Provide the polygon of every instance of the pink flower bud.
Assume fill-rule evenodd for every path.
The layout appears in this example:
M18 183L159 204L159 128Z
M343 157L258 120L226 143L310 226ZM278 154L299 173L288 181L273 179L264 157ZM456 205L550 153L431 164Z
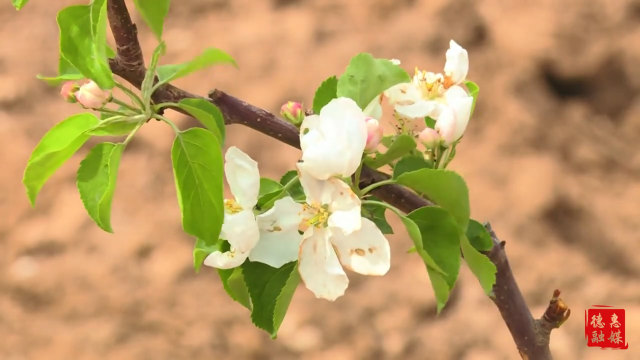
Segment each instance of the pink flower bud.
M303 108L301 103L290 101L286 103L281 107L281 115L287 120L293 124L297 125L301 124L305 116Z
M369 117L368 116L365 120L367 131L367 138L365 148L365 152L373 152L378 146L383 136L383 130L379 123L376 119Z
M70 81L64 83L61 89L60 93L64 99L68 102L73 103L77 102L76 98L74 94L79 89L78 85L74 82Z
M99 86L95 82L91 81L80 87L78 91L75 92L75 96L77 100L80 104L86 108L96 109L100 108L107 103L110 99L110 91L101 90Z
M424 145L426 149L434 149L440 144L441 140L440 136L437 131L431 128L426 128L420 132L419 137L420 142Z
M454 111L449 107L445 107L438 118L435 125L435 129L439 134L443 142L443 147L449 147L456 139L454 138L455 134L456 126L456 116Z

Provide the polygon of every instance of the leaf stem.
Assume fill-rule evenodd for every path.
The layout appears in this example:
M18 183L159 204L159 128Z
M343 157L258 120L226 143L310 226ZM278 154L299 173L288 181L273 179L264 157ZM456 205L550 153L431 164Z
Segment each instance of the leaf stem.
M171 126L177 136L181 131L172 121L167 118L163 116L158 114L154 114L152 117L159 120L164 122Z
M140 108L140 109L144 109L144 105L141 98L131 90L122 84L116 81L115 85L134 101Z
M125 147L133 138L133 137L136 133L145 123L144 121L140 121L136 127L131 131L123 143Z
M121 106L122 107L126 109L136 113L136 114L141 112L141 110L134 107L114 97L112 97L111 102Z
M153 106L154 113L158 112L160 109L168 107L176 107L180 106L176 103L172 102L162 102L164 103L160 103Z
M394 179L388 179L378 182L374 183L368 186L361 190L361 196L363 196L369 192L377 188L386 185L396 184L396 180Z
M404 216L401 210L387 203L379 201L369 200L362 200L361 203L362 205L366 205L366 204L379 206L384 207L394 212L399 216Z

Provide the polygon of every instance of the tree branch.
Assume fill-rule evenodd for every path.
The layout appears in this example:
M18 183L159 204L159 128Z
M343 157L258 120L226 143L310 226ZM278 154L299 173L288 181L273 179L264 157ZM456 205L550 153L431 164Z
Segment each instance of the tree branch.
M544 315L539 319L534 319L515 280L504 249L505 242L499 240L489 224L485 224L494 242L493 248L484 254L497 266L496 282L491 298L497 307L513 338L522 358L526 360L543 360L552 359L549 347L550 331L559 326L569 317L570 311L559 297L560 292L556 290ZM138 40L136 27L132 22L124 0L108 0L108 19L117 44L117 56L110 60L110 66L114 74L118 75L139 89L146 71L141 48ZM278 118L273 114L238 99L220 90L214 90L209 94L209 100L219 108L224 116L226 124L239 124L249 127L296 148L300 148L299 131L295 126ZM376 196L407 213L424 206L433 206L432 203L406 188L396 185L386 185L372 191ZM185 98L203 98L168 84L160 88L154 93L152 98L155 103L168 102L176 103ZM364 166L361 177L361 187L388 179L389 175ZM173 110L189 115L179 108Z

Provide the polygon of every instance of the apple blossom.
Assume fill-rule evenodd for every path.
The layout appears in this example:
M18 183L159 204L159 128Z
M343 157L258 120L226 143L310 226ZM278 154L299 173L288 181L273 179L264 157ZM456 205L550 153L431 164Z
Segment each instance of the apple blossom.
M442 111L435 125L435 129L438 133L442 141L442 145L445 147L449 147L456 140L455 138L457 130L456 116L452 109L446 106Z
M303 206L294 202L290 196L275 201L274 206L263 214L255 216L253 210L257 203L260 186L260 177L257 163L246 154L236 147L230 147L225 154L225 175L231 191L235 199L226 199L224 219L220 238L228 241L231 249L225 252L216 251L208 255L204 261L205 265L223 269L233 268L239 266L248 258L252 261L262 262L274 267L279 267L296 259L302 237L298 232Z
M426 149L434 149L439 145L441 141L440 134L436 130L427 127L419 133L419 138L420 142L424 145Z
M366 144L367 136L366 116L354 101L348 98L338 98L332 100L320 110L321 114L306 116L301 126L300 138L302 153L302 167L315 178L325 180L335 176L348 177L355 173L360 164Z
M375 151L383 137L383 130L379 123L379 121L374 118L370 117L366 119L367 137L365 149L366 152L370 152Z
M451 40L450 47L446 55L447 60L444 69L445 74L417 70L411 83L399 84L384 92L394 106L396 111L400 116L410 119L422 119L428 116L437 120L445 108L453 110L455 122L455 131L452 135L452 142L456 141L463 135L469 121L473 99L459 84L465 80L468 72L469 63L467 51L458 45L455 41Z
M305 116L303 108L301 103L289 101L282 106L280 114L287 120L296 126L300 124L303 120Z
M82 85L79 90L75 92L75 96L77 100L80 104L86 108L99 109L109 101L111 96L110 91L102 90L94 81L90 81Z
M304 171L302 167L298 166L301 184L307 197L302 228L305 230L300 248L298 269L306 287L318 297L333 301L344 294L349 282L343 267L364 275L382 276L390 269L390 248L387 240L378 228L371 220L361 217L361 202L344 181L334 178L319 180Z
M75 92L79 90L79 86L74 82L72 81L68 81L63 84L63 85L60 92L61 96L68 102L73 103L77 102L77 100L74 94Z

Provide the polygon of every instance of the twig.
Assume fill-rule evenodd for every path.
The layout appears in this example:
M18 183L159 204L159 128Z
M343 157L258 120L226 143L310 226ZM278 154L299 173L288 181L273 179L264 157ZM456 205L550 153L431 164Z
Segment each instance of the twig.
M497 268L497 279L491 298L499 310L503 319L511 333L522 358L526 360L543 360L552 359L549 347L551 329L558 327L569 317L570 311L558 297L560 293L557 289L542 319L534 320L514 277L504 250L504 242L499 240L489 224L485 225L492 237L494 245L490 251L485 253ZM117 56L109 61L112 71L139 89L146 71L135 25L132 22L124 0L108 0L108 19L117 44ZM300 148L299 131L295 126L278 118L273 114L238 99L220 90L213 90L209 94L209 100L219 108L224 116L226 124L239 124L249 127L296 148ZM374 195L407 213L424 206L434 206L432 203L408 189L397 185L386 185L373 190ZM168 84L159 88L152 97L155 103L172 102L176 103L185 98L203 98ZM364 166L362 171L360 186L365 187L377 182L389 179L388 175ZM174 110L184 113L181 109L174 108Z

